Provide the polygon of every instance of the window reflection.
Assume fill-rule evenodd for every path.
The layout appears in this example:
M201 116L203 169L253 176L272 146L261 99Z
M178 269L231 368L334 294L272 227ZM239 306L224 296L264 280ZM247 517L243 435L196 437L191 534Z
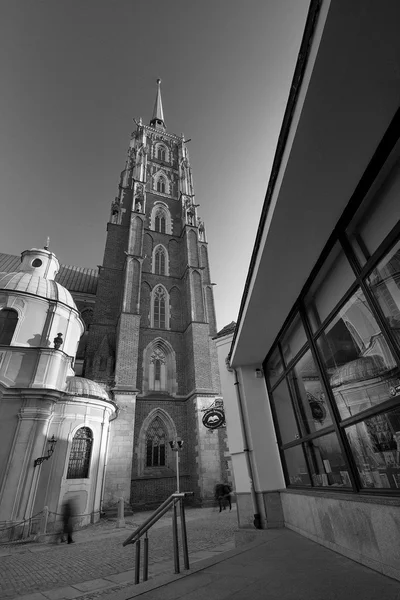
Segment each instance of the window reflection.
M271 388L276 382L280 376L283 372L283 366L278 347L272 353L266 365L266 372Z
M400 407L391 411L377 415L347 428L346 431L360 477L362 488L383 488L400 489Z
M376 298L380 306L386 320L392 332L395 341L400 349L400 242L398 242L377 266L367 280L370 289Z
M384 337L360 288L355 293L339 312L337 316L318 339L317 343L327 370L331 387L342 418L347 418L391 398L393 389L398 385L398 369Z
M289 380L293 393L297 397L300 407L301 416L307 433L312 433L332 424L332 419L327 405L324 391L318 375L317 369L310 350L308 350L305 354L296 364L289 375Z
M292 321L286 333L284 334L281 345L284 359L286 365L294 358L305 344L307 340L305 331L299 314L297 314Z
M306 298L307 315L313 331L317 330L346 293L355 280L355 275L339 243L336 243L311 286Z
M293 441L300 436L298 434L298 429L289 392L286 380L285 378L277 387L274 391L272 395L276 414L279 426L279 429L282 443L287 443Z
M290 485L309 486L312 484L309 476L305 458L302 445L298 445L285 450L284 453L286 465L288 473L289 481Z
M351 487L351 482L348 470L340 448L339 442L335 433L334 433L308 441L305 445L312 476L312 481L314 486Z

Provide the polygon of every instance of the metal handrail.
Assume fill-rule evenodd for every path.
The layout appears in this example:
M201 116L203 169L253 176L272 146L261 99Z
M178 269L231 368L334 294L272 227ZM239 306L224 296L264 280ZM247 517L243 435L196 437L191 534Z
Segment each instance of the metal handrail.
M136 547L135 564L135 577L134 582L138 585L140 578L140 557L141 537L145 534L144 543L143 570L143 581L148 581L148 550L149 544L148 535L148 531L172 506L173 510L172 526L173 534L174 565L176 574L180 573L179 558L178 537L177 504L180 503L180 512L181 530L184 565L185 570L189 570L189 562L186 527L184 503L184 497L193 496L194 492L175 492L162 503L148 519L143 523L123 542L123 547L134 543Z

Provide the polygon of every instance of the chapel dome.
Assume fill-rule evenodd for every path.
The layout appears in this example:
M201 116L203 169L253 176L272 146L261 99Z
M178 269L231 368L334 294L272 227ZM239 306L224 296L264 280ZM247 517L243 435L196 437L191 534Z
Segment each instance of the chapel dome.
M5 272L0 272L0 290L7 290L27 293L50 300L58 301L77 310L75 303L69 291L60 284L55 281L54 278L58 272L60 267L58 260L54 253L50 252L47 247L42 249L34 248L24 251L21 255L21 263L16 272L9 273Z
M31 273L21 272L14 272L12 273L0 272L0 290L14 291L23 292L44 298L50 300L55 300L64 304L77 310L75 303L69 291L58 283L51 279L47 279Z
M90 398L94 398L103 400L110 401L110 398L107 392L101 385L96 382L82 377L70 377L67 381L67 385L65 393L69 395Z
M369 356L361 357L346 364L336 370L332 375L330 381L330 386L335 387L353 382L355 382L372 379L385 373L389 370L381 356L376 354Z

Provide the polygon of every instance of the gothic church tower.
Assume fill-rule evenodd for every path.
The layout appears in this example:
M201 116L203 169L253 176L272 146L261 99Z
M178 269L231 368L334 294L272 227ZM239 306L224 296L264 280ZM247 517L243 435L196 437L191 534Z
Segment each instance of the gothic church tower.
M185 441L180 456L181 489L194 491L198 502L212 498L214 485L224 477L226 448L225 429L210 431L202 425L203 413L221 393L215 344L212 338L216 335L215 312L204 225L197 213L190 162L185 137L166 131L159 79L153 117L148 125L135 121L136 129L132 134L125 167L121 175L118 195L112 204L103 264L100 270L94 320L90 330L84 376L102 383L109 388L118 407L117 418L110 424L111 430L103 498L105 508L122 496L134 506L143 506L162 501L176 489L175 458L168 442L180 437Z

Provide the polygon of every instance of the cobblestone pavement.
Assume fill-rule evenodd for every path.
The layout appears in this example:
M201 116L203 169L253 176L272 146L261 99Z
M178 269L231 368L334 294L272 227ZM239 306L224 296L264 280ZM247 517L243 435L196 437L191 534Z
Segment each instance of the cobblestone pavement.
M9 599L35 592L51 590L124 572L134 567L134 546L123 547L122 542L150 513L138 513L127 519L127 527L123 529L115 529L115 520L103 520L97 524L75 533L75 543L71 545L63 544L33 544L0 546L0 598ZM191 509L186 511L189 550L190 554L232 542L233 548L233 535L237 527L237 516L233 506L232 512L224 511L220 514L215 508ZM165 571L173 559L171 515L166 515L149 531L149 577ZM100 596L101 592L80 596L86 600ZM120 583L120 588L128 583Z

